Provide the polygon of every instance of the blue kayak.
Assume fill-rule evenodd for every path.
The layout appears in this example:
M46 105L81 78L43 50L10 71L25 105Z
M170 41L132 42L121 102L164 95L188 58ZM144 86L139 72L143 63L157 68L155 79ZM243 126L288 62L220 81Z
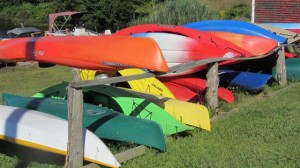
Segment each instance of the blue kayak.
M189 23L182 25L183 26L190 28L192 28L203 31L218 31L229 32L233 33L249 35L262 37L269 38L275 40L280 44L285 43L287 42L287 38L280 36L277 35L265 29L258 26L257 25L242 21L234 20L203 20L205 21L201 21Z
M231 70L219 69L220 84L227 85L231 87L235 87L241 90L257 90L263 88L272 77L272 75L268 74L255 73L251 72L246 72Z

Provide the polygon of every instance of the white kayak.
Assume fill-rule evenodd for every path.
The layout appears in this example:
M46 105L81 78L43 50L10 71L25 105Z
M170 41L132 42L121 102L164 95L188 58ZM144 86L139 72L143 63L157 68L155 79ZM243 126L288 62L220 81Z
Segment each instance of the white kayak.
M235 53L224 50L219 48L214 45L210 45L207 41L202 41L192 38L187 37L182 35L170 33L154 32L156 33L145 33L131 34L131 36L143 37L147 37L151 38L155 40L159 46L163 54L169 68L176 65L187 62L200 60L212 58L229 58L238 57L239 55ZM163 75L166 76L177 76L190 74L202 70L206 69L207 64L196 68L192 68L180 73Z
M8 106L0 105L0 139L13 143L33 148L55 153L60 154L66 155L67 150L68 136L68 123L67 121L51 115L32 110ZM119 163L111 152L107 147L98 137L88 130L84 129L83 131L84 139L84 149L84 158L85 160L109 167L118 167L121 165Z

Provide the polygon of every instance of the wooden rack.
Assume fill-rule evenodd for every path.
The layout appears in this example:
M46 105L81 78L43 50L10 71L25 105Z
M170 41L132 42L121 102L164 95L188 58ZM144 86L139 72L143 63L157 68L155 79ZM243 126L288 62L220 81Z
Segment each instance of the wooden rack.
M77 131L83 128L82 124L83 98L82 87L99 85L126 81L162 75L162 73L147 73L135 75L109 78L103 79L98 79L87 81L81 81L80 78L79 69L73 68L73 80L69 83L68 94L68 113L69 117L68 138L68 147L66 159L65 167L70 168L79 167L83 167L83 141L82 136L82 131ZM185 63L177 66L171 67L169 73L175 73L183 71L201 65L208 64L207 81L207 91L206 96L207 104L210 108L214 109L218 108L218 104L217 91L219 83L218 68L218 62L222 61L231 60L236 60L243 61L256 59L260 59L271 55L275 53L277 54L276 79L281 85L285 85L287 83L286 76L285 60L284 51L284 45L281 45L268 54L249 58L224 58L210 59ZM145 146L140 146L129 150L115 155L119 162L123 162L143 154L145 150ZM84 167L97 167L97 164L91 164Z

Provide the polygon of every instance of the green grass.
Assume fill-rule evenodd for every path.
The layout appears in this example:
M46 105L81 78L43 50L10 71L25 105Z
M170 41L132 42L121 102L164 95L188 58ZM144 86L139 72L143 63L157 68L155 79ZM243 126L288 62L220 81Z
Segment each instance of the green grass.
M165 168L174 167L300 167L299 157L300 155L300 108L299 103L300 97L299 92L300 88L300 84L293 83L286 87L282 87L278 85L266 86L261 94L251 94L242 92L236 93L237 97L236 103L229 105L222 104L220 111L232 114L224 118L212 123L212 131L208 132L200 130L193 130L184 135L179 135L166 138L167 148L167 152L163 153L148 148L145 155L133 159L127 162L122 164L122 167L167 167ZM59 66L49 68L25 67L8 68L0 69L0 93L6 92L15 93L21 95L30 95L44 88L62 81L71 81L71 69ZM23 147L0 141L0 167L63 167L64 161L64 156L60 156ZM110 145L115 154L117 152L116 148L123 148Z

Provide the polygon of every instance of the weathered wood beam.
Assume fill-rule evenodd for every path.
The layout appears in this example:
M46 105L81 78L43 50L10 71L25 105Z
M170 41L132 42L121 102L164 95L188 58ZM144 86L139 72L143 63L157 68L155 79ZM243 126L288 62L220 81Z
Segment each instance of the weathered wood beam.
M68 168L82 167L83 163L83 131L82 121L83 115L82 113L83 109L83 95L82 90L81 88L77 88L69 87L68 90L68 143L66 159L65 167ZM80 81L80 74L79 69L75 68L72 69L73 75L73 81Z
M100 166L94 163L89 163L91 164L88 164L80 168L102 168Z
M120 153L116 154L115 157L120 163L125 162L131 159L139 156L145 154L145 152L147 148L145 146L141 145L140 146L133 148L130 149Z
M277 82L282 86L283 86L287 84L286 72L285 55L285 50L283 45L282 45L280 50L278 50L277 56L278 54L276 65L276 77L275 77Z
M207 81L207 88L205 96L208 106L213 109L217 109L218 105L218 89L219 83L218 66L218 62L214 63L212 63L208 65L208 71L206 75Z

